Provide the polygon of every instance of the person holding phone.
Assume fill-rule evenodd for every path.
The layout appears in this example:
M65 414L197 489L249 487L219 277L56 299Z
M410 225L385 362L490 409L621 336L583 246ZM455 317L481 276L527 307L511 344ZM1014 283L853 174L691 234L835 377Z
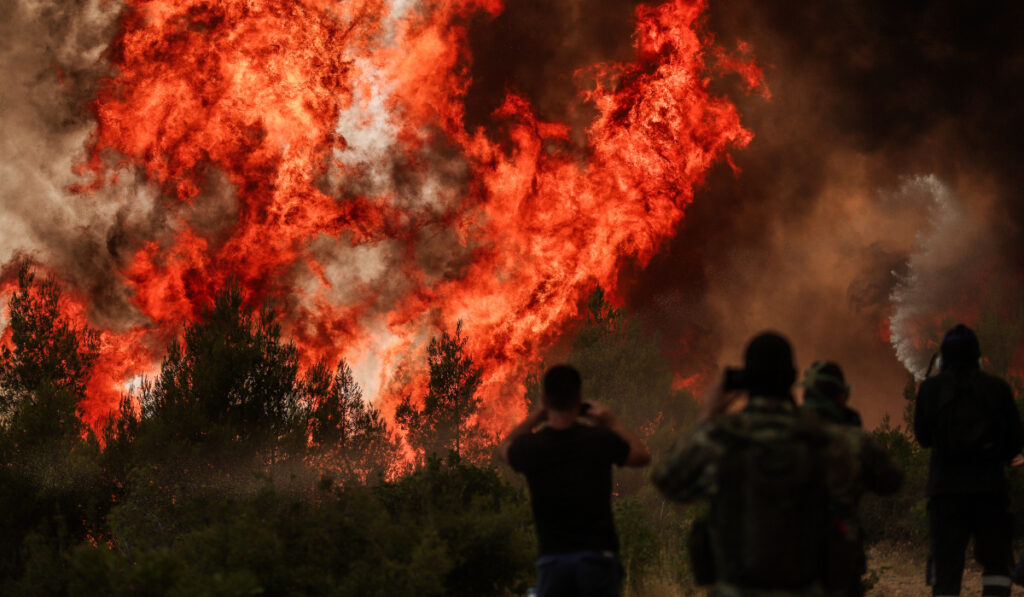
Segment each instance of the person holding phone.
M621 593L622 569L618 559L618 541L611 508L612 466L644 467L650 462L650 451L639 437L624 427L610 411L598 403L582 401L580 374L570 365L556 365L544 374L541 403L501 442L499 456L527 478L540 550L538 562L538 597L569 596L618 597Z

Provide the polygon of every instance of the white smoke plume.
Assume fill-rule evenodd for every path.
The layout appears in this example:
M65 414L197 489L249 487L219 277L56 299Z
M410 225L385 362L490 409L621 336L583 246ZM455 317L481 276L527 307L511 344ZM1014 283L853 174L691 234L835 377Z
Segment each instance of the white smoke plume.
M890 319L891 342L901 363L919 381L925 377L943 320L951 316L961 316L965 308L974 311L983 293L965 294L979 267L992 262L994 249L990 239L990 227L946 185L936 177L929 175L909 179L897 194L902 197L923 199L929 217L926 227L918 232L915 249L908 259L906 272L899 276L890 297L893 309ZM963 305L965 300L974 304Z

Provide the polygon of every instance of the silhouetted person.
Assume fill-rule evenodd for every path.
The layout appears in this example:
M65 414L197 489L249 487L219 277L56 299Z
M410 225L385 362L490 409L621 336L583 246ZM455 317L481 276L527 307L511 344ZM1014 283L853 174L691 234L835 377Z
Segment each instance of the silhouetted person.
M826 421L838 424L862 427L862 421L858 412L848 406L850 395L850 386L846 383L842 370L837 363L830 361L816 361L806 372L802 385L804 389L802 408L819 416Z
M984 568L982 580L984 596L1009 596L1011 588L1010 570L1012 533L1004 468L1020 452L1024 443L1019 416L1010 387L1005 381L980 370L980 346L973 331L961 324L948 331L941 345L941 365L939 374L922 381L917 395L914 425L915 435L920 445L932 449L927 490L932 562L933 596L959 596L967 541L973 537L975 558Z
M526 475L540 548L537 594L541 597L614 597L621 594L622 569L618 559L618 541L611 508L612 465L642 467L649 463L650 455L643 441L620 424L611 412L597 403L581 401L581 381L579 373L569 365L558 365L544 374L542 403L504 439L500 447L500 455L513 469ZM593 424L584 424L579 421L580 416Z
M802 409L826 422L862 428L862 421L858 412L848 406L851 388L846 382L841 367L833 361L817 361L808 368L801 384L804 389ZM836 597L859 597L865 594L862 578L867 571L867 561L864 537L857 510L861 495L856 489L840 504L833 505L833 514L843 532L841 536L835 536L835 544L831 552L833 558L847 557L850 564L850 581L836 583L842 586L830 593Z
M829 558L840 529L832 509L858 492L860 487L883 494L897 490L903 476L885 453L856 428L829 424L798 409L790 391L796 376L789 341L769 331L752 339L745 352L743 371L728 370L720 386L712 390L705 402L700 424L655 467L653 482L666 497L683 503L705 497L710 501L709 518L696 524L690 547L699 584L713 584L710 594L716 597L816 596L844 590L851 577L849 557ZM744 393L750 396L743 411L727 414L728 407Z

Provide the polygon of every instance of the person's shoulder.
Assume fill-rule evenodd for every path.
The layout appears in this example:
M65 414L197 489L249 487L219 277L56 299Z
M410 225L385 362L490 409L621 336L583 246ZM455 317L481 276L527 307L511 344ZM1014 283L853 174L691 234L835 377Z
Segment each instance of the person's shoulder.
M829 438L856 446L860 445L869 438L869 434L863 428L851 425L835 423L828 423L822 426L823 431Z
M843 424L835 424L829 426L827 430L830 438L833 444L856 455L861 455L867 453L872 453L881 449L871 433L861 427Z
M841 423L847 426L858 428L863 428L863 422L860 413L856 410L845 406L841 408Z
M694 434L709 440L725 436L746 433L758 423L762 417L756 413L752 413L744 411L726 413L709 420L697 427Z
M976 374L978 379L988 388L1003 393L1011 393L1012 389L1008 382L1004 378L979 370Z
M528 449L537 445L543 441L543 435L547 428L545 427L531 433L526 433L515 438L510 445L510 450L517 450Z

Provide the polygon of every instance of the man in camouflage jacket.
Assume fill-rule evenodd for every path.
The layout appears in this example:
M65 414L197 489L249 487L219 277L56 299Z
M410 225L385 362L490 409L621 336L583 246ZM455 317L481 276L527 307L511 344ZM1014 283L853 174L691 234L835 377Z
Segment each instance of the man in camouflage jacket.
M713 389L705 403L701 422L689 437L683 439L655 468L652 481L667 498L680 502L709 499L711 508L705 558L712 560L714 582L709 594L715 597L812 597L844 593L853 582L854 558L849 551L851 543L838 512L849 512L864 489L883 494L897 491L903 474L877 445L858 429L825 423L800 411L789 393L795 378L790 344L778 334L764 333L753 339L746 350L744 371L728 374L719 388ZM744 468L753 460L767 462L766 469L784 469L795 461L797 473L789 473L792 480L772 483L771 472L757 475ZM741 394L740 389L750 396L742 412L725 413ZM784 579L772 573L785 568L792 569Z

